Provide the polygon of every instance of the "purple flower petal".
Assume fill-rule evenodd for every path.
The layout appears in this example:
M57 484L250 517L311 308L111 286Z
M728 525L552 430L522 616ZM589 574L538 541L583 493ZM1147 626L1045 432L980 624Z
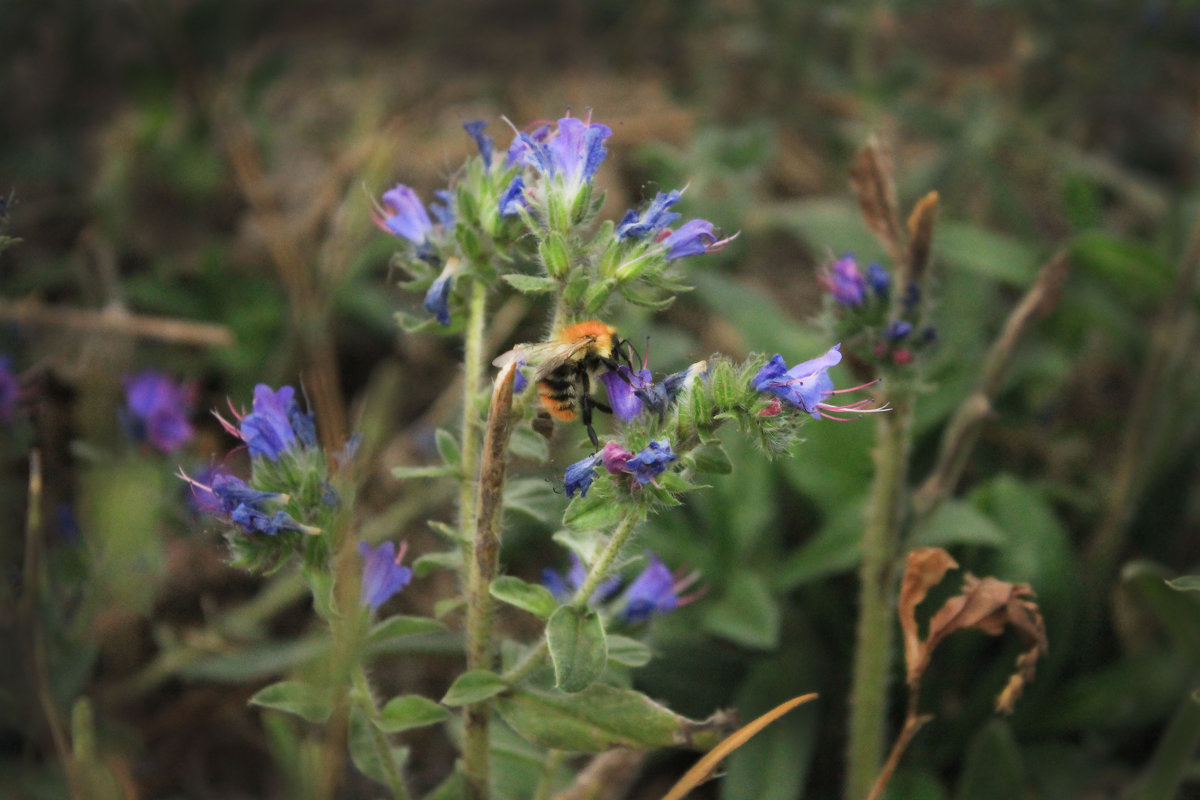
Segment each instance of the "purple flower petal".
M398 559L395 544L389 541L384 543L373 549L369 543L362 541L358 547L359 553L365 559L361 592L361 604L368 606L373 613L385 602L406 587L413 577L411 568L398 564L399 560L403 558L404 550L403 546Z

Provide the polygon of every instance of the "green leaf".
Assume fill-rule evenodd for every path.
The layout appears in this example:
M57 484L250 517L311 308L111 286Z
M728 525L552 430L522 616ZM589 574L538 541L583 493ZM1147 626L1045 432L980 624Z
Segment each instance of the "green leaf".
M514 456L538 463L545 463L549 457L549 446L546 438L529 426L519 425L514 427L511 435L509 449ZM546 487L543 483L543 492Z
M1007 543L1007 535L995 522L972 504L961 500L952 500L946 502L914 532L913 544L917 546L933 546L946 547L960 544L1000 547Z
M1178 591L1196 591L1200 590L1200 576L1192 575L1188 576L1183 576L1165 581L1169 587Z
M413 728L422 727L442 722L452 717L450 712L439 704L420 695L406 695L396 697L388 701L380 711L379 717L374 721L376 726L385 733L395 733Z
M327 633L320 633L300 639L292 639L280 642L268 641L240 650L203 659L183 668L179 672L180 676L190 680L236 683L276 676L327 655L330 647L330 640Z
M593 683L603 674L607 661L607 645L603 623L598 613L592 608L581 609L569 606L561 606L552 614L547 624L546 635L550 653L555 672L557 687L565 692L574 693L581 691Z
M333 706L331 692L327 689L319 689L309 684L297 681L285 681L266 686L249 699L249 703L281 711L299 716L311 722L323 722L329 719Z
M576 752L600 752L616 747L650 750L685 743L690 722L635 691L597 684L572 695L545 690L517 689L497 700L495 706L502 718L525 739L543 747Z
M957 799L962 800L1007 800L1026 796L1021 755L1013 734L1007 723L1002 720L992 720L974 736L967 753L965 764L957 789Z
M348 735L348 746L353 764L366 776L382 784L390 786L389 770L384 760L387 756L379 752L376 743L376 736L371 729L371 723L360 708L354 707L351 712ZM400 770L408 755L408 748L388 746L395 770Z
M542 619L546 619L558 608L558 603L546 587L536 584L530 584L515 576L505 575L494 580L490 588L491 595L501 601L526 611Z
M644 666L651 660L652 656L650 648L642 642L628 637L614 634L607 634L608 661L633 668Z
M1032 281L1040 262L1039 253L1024 241L985 230L971 223L940 219L937 225L936 246L938 259L952 264L968 272L1013 286L1026 286Z
M457 440L451 432L442 428L436 430L435 439L436 449L446 465L457 466L461 465L461 453Z
M578 530L599 530L613 528L627 511L616 501L611 492L601 491L601 486L595 484L587 497L577 497L571 500L564 515L563 523Z
M1200 663L1200 599L1194 595L1177 591L1164 579L1166 572L1164 568L1146 561L1136 561L1125 566L1121 575L1122 583L1130 600L1138 605L1140 611L1149 613L1162 629L1168 633L1178 648L1189 654L1194 661Z
M510 273L503 276L504 281L523 294L539 294L548 293L556 290L559 284L557 280L551 277L530 275L518 273Z
M765 583L759 576L741 569L733 574L722 596L707 607L704 618L705 629L712 633L747 647L766 650L774 648L778 644L780 619L778 604L772 596Z
M450 465L429 465L427 466L401 466L393 467L391 471L392 476L400 480L406 480L420 478L436 478L454 476L459 473L458 467Z
M593 283L585 294L583 304L588 313L598 313L605 305L616 286L616 281L611 278L607 278Z
M417 559L413 564L414 573L418 577L424 577L438 569L457 570L463 564L463 558L461 550L454 550L440 552L428 553Z
M372 627L365 642L371 646L398 638L435 632L445 630L445 626L438 621L426 617L398 615L389 618Z
M1163 257L1152 245L1123 238L1103 231L1092 231L1076 236L1071 243L1071 260L1072 270L1092 273L1109 282L1113 289L1124 294L1135 293L1145 296L1160 296L1170 290L1174 280L1172 263Z
M456 765L454 771L434 789L424 796L423 800L466 800L467 796L466 785L461 773Z
M509 688L499 675L487 670L471 670L460 675L450 687L441 702L445 705L455 707L479 702L495 696Z
M552 537L554 541L575 553L586 565L594 562L598 554L608 543L609 537L601 531L595 530L578 530L564 529L555 533Z
M528 478L509 481L505 486L504 499L504 510L522 513L548 526L557 523L561 510L561 499L552 492L544 479Z
M661 311L670 307L675 302L675 295L659 290L649 288L642 284L632 282L622 284L619 288L621 295L632 304L656 311Z

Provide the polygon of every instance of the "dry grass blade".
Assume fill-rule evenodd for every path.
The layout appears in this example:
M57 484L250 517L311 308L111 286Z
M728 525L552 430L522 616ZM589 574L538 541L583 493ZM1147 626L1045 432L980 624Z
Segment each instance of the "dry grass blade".
M663 800L680 800L707 778L721 760L741 746L768 725L794 708L816 698L817 693L810 693L789 700L762 715L733 733L701 758L692 768L688 770L663 798Z
M907 262L910 273L910 280L919 284L923 281L929 263L932 250L933 231L938 207L939 196L936 191L931 191L919 200L908 219L909 241Z

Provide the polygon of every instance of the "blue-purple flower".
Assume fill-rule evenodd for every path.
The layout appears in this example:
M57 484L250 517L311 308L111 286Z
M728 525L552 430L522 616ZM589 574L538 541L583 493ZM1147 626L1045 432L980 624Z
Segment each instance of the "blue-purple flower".
M596 468L601 460L601 453L597 452L570 465L565 471L564 486L567 497L572 499L577 491L581 497L586 497L587 492L596 477Z
M627 238L638 239L655 236L682 215L668 210L683 197L677 189L667 193L659 192L644 212L640 215L633 209L628 210L616 229L617 237L623 239Z
M905 339L911 334L913 327L910 322L903 320L891 320L883 333L883 339L895 342Z
M474 140L484 163L485 173L490 172L493 156L493 138L482 133L488 124L482 120L463 122L463 128Z
M713 223L700 219L694 219L674 230L662 237L662 243L667 248L666 259L671 260L694 255L718 252L739 235L738 234L719 240L713 232L714 228Z
M616 371L605 372L598 377L606 388L610 405L614 416L624 422L631 421L641 413L643 405L639 392L652 384L652 375L649 369L631 370L627 365L620 365Z
M559 178L567 188L572 190L591 180L607 153L604 142L613 132L608 126L590 122L590 116L586 119L567 117L560 119L554 132L541 128L533 134L519 133L509 152L509 163L519 163L532 167L548 178Z
M16 410L21 394L20 383L11 368L11 363L9 357L5 355L0 355L0 423L7 424L11 423L14 418Z
M127 412L124 419L134 440L147 442L163 453L173 452L192 439L194 431L188 419L194 399L194 387L188 384L179 383L162 373L152 370L146 370L134 376L125 378Z
M847 254L833 261L823 278L823 282L831 295L836 302L844 306L855 307L862 306L866 298L867 280L859 269L856 261L852 255Z
M648 565L638 574L624 593L621 600L622 606L616 617L622 622L629 624L638 624L646 621L655 614L662 614L675 610L680 604L679 591L685 587L685 582L677 582L669 569L654 553L647 551Z
M375 548L363 540L358 547L359 552L365 561L361 589L361 603L373 612L389 599L405 588L412 579L412 568L400 565L407 550L407 543L402 543L398 553L393 542L387 541Z
M528 204L525 195L525 186L524 179L519 175L513 178L498 199L498 211L501 216L518 215Z
M382 230L409 240L420 247L426 243L432 230L432 223L425 207L421 202L415 190L405 184L398 184L382 194L382 206L376 205L372 214L372 219Z
M237 418L240 425L236 427L217 414L217 418L229 433L245 441L252 457L263 456L272 461L276 461L284 453L290 450L298 443L305 447L316 447L315 428L311 414L303 412L295 398L295 390L290 386L283 386L277 391L264 384L259 384L255 386L252 413Z
M644 448L625 462L625 470L632 475L639 485L644 485L653 482L654 477L666 471L667 464L677 459L677 455L673 453L669 441L664 439L651 442Z
M458 258L449 258L442 271L428 289L422 305L429 312L434 314L438 322L444 326L450 324L450 317L449 302L453 279L460 262Z
M456 218L454 209L455 205L455 196L451 191L444 189L436 189L433 193L438 202L430 202L429 211L440 226L445 230L452 229L455 224Z
M833 393L833 382L826 371L841 361L840 344L832 346L824 355L808 360L788 369L781 355L775 355L756 375L752 381L754 390L770 392L818 419L821 417L820 408L825 397Z
M199 508L211 514L226 515L246 532L275 535L282 531L295 531L311 534L319 534L321 530L300 523L284 511L267 508L268 503L286 502L286 495L256 490L237 477L218 471L212 475L208 486L183 474L180 475L192 486L194 501Z
M867 266L866 282L877 295L881 298L887 298L890 292L891 278L888 272L877 262L873 262Z
M694 363L684 370L668 375L659 382L649 383L635 389L635 393L644 403L658 414L660 421L664 418L669 407L675 401L687 380L692 376L701 375L706 372L708 366L706 360Z

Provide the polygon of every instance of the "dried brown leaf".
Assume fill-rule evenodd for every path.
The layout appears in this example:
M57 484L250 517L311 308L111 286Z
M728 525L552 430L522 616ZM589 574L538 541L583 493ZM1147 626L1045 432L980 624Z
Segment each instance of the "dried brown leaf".
M894 180L894 166L889 149L878 137L872 136L864 147L860 150L850 171L851 183L857 197L866 225L884 244L898 269L902 269L904 264L904 254Z
M930 588L940 583L947 571L959 565L943 548L918 548L909 553L902 581L898 603L898 614L903 633L906 663L908 669L909 683L913 686L913 675L919 676L924 669L923 655L924 646L920 638L915 616L915 609L925 598Z
M1017 658L1017 668L997 700L997 711L1008 713L1028 682L1034 678L1037 660L1049 650L1044 621L1036 604L1031 600L1035 593L1027 583L1016 584L989 577L980 579L967 573L960 593L948 599L929 621L927 636L922 640L919 635L915 618L915 608L926 596L930 588L940 582L949 568L958 566L947 553L939 548L923 548L910 554L902 584L898 612L904 634L908 685L915 692L935 649L948 636L958 631L974 628L993 636L999 635L1009 626L1016 628L1027 649Z
M909 281L920 284L929 265L932 248L933 232L937 214L939 196L936 191L931 191L919 200L908 219L909 242L908 249L908 257Z

